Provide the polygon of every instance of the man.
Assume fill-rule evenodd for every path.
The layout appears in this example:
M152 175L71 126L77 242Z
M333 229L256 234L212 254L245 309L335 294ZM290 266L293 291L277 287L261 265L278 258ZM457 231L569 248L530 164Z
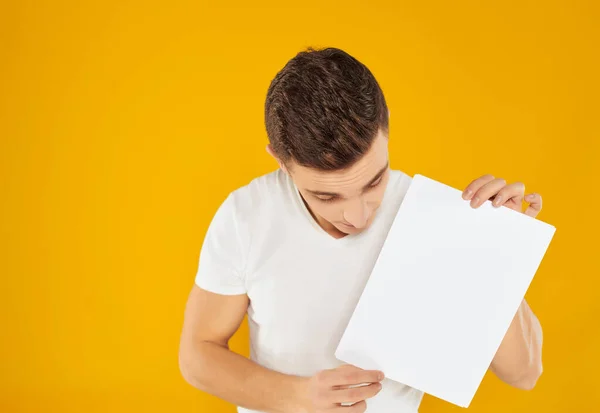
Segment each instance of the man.
M291 59L272 81L266 97L265 118L269 143L267 151L278 161L280 168L232 192L216 212L205 237L196 278L186 308L179 355L181 374L191 385L239 406L239 412L365 412L368 403L370 412L417 412L422 392L384 378L382 372L364 370L338 362L333 354L368 278L393 219L410 184L411 176L389 169L388 148L389 112L382 92L371 72L361 63L338 48L315 50L310 48ZM500 378L514 387L531 390L541 373L541 326L524 300L489 368ZM508 184L487 174L471 182L462 195L476 209L486 200L493 199L495 205L521 210L524 193L523 183ZM250 360L229 350L228 342L248 313L251 349ZM532 193L525 198L530 204L525 213L535 217L541 208L541 196ZM394 328L394 321L411 314L390 314L390 328Z

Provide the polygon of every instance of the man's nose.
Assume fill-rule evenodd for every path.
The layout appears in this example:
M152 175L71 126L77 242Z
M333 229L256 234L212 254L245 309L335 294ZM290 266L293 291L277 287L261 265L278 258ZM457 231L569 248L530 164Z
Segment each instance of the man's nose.
M366 224L368 220L370 212L365 201L361 199L355 201L350 205L345 210L343 215L345 220L352 225L357 228L363 228Z

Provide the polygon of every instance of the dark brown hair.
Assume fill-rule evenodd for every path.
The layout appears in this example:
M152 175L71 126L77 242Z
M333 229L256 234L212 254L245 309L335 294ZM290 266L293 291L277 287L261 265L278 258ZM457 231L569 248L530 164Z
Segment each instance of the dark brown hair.
M292 58L277 74L268 88L265 106L265 121L268 137L273 151L282 162L286 163L291 159L300 165L325 171L344 169L350 167L368 151L380 128L387 135L388 133L388 109L380 86L368 68L346 52L336 48L317 50L310 47Z

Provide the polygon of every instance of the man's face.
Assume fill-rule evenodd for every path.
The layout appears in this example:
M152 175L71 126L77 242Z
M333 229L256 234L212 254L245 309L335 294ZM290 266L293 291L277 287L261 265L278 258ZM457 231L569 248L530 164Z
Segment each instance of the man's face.
M382 200L389 177L388 148L388 141L387 136L380 132L374 141L369 151L349 169L341 171L324 172L300 166L292 163L287 171L294 181L313 216L326 231L338 238L348 234L356 234L369 227Z

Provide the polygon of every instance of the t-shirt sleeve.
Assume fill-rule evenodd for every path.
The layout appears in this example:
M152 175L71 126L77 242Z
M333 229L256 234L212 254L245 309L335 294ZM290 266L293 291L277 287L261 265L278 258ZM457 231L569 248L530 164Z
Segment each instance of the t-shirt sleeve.
M246 294L244 274L245 265L246 249L242 244L242 239L239 232L239 224L236 212L234 195L230 194L218 209L209 226L201 248L195 282L198 286L211 292L226 295Z

